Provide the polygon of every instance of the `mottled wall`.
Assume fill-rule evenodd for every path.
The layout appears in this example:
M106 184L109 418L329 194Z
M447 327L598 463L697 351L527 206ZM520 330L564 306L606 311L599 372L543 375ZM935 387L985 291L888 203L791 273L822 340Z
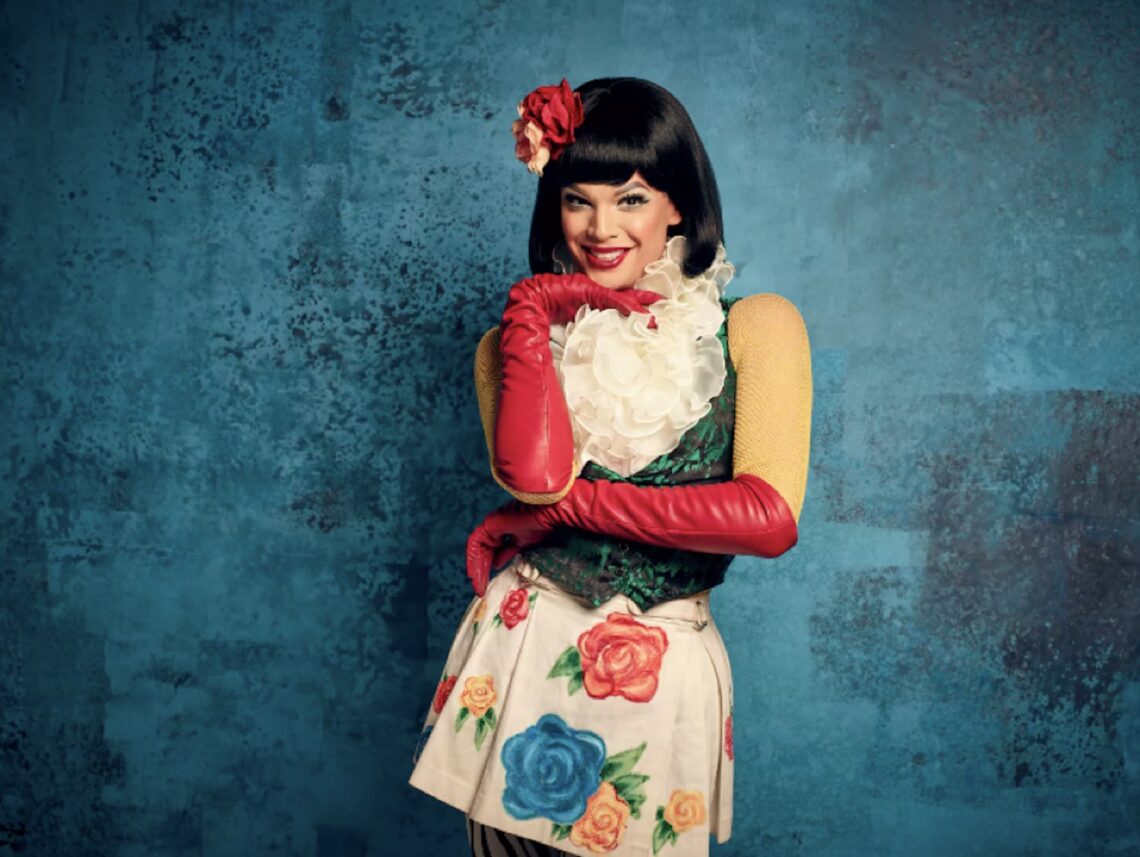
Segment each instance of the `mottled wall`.
M466 531L503 496L488 478L470 379L472 350L524 266L533 179L514 161L508 127L516 100L536 84L624 73L660 80L689 105L721 178L735 294L776 290L800 306L812 338L816 390L812 465L798 548L777 561L739 559L713 602L734 662L737 696L737 826L722 855L1055 855L1140 853L1140 503L1140 332L1138 208L1140 7L1132 2L578 2L194 3L93 1L0 4L0 321L3 443L0 458L0 851L44 855L460 855L461 816L404 786L412 746L454 623L469 595L460 558Z

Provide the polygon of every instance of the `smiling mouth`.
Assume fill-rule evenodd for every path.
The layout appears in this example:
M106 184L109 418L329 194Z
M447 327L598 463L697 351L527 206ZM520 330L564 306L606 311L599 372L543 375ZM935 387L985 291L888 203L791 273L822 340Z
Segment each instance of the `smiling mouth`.
M595 267L606 268L616 267L622 261L632 248L593 248L584 246L583 249L591 262Z

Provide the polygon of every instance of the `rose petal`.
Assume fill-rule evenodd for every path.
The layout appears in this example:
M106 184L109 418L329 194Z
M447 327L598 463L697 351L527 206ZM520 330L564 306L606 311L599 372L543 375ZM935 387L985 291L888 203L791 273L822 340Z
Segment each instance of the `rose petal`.
M544 146L538 147L530 161L527 164L527 169L541 177L545 166L550 160L550 150Z

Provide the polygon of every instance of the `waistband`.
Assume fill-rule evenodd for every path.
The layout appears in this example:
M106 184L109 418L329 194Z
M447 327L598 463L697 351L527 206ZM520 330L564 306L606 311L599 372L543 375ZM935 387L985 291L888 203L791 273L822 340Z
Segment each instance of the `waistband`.
M571 602L583 609L597 612L603 615L614 613L627 613L640 619L653 620L690 625L696 630L701 630L712 621L709 602L709 590L659 603L645 610L629 597L619 593L597 607L561 587L519 556L502 573L507 574L514 573L518 578L520 587L533 587Z

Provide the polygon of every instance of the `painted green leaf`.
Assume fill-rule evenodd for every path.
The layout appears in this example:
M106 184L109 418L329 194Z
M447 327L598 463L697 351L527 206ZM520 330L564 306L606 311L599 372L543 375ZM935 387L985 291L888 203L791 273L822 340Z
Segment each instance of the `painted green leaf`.
M579 672L572 676L568 684L568 694L572 695L578 691L583 685L583 672Z
M455 728L456 732L460 731L465 721L470 715L470 711L465 707L460 709L455 722Z
M502 624L502 620L500 614L496 613L491 622L492 627L498 627Z
M630 793L626 799L627 803L630 807L631 816L640 820L640 810L646 799L646 794L642 791L638 790Z
M561 676L571 676L581 672L581 667L580 654L576 646L570 646L561 654L548 674L546 678L555 678Z
M657 854L664 845L673 840L670 834L674 833L672 826L663 820L660 820L654 829L652 840L653 853Z
M638 746L610 756L605 761L599 777L604 781L611 781L626 774L630 773L643 753L647 746L647 742L643 742Z
M497 716L493 708L488 708L482 719L486 721L488 725L488 728L494 728L497 724Z
M617 777L610 781L620 797L624 791L630 791L637 790L642 784L650 779L649 775L634 773L629 773Z
M474 743L477 750L482 748L481 746L490 730L486 720L481 718L476 721L476 727Z
M617 795L633 808L635 803L639 806L645 801L645 794L641 787L643 783L649 779L648 775L640 774L626 774L611 781Z
M655 816L658 821L663 820L665 806L659 805L656 811L656 815Z
M532 592L528 598L529 605L533 605L538 597L538 592Z
M552 834L556 840L566 839L570 835L572 828L572 824L564 824L554 823L552 826Z

